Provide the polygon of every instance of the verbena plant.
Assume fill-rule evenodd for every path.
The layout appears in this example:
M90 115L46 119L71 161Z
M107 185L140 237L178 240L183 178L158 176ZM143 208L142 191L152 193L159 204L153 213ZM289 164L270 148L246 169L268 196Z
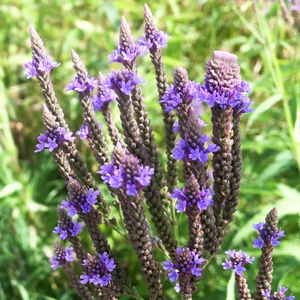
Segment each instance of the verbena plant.
M62 240L68 240L71 247L64 248L59 242L54 245L55 254L51 260L53 269L63 267L76 291L82 299L115 299L124 294L131 296L136 299L142 299L126 274L126 270L120 265L99 225L105 224L125 237L131 243L139 261L150 299L165 299L163 285L168 275L171 282L176 282L175 289L185 299L192 299L192 295L197 289L205 268L219 250L238 205L242 164L241 145L239 129L241 115L252 111L250 99L247 95L251 90L248 83L241 80L240 71L236 55L216 50L207 64L204 86L189 80L187 71L181 67L175 68L173 83L169 87L162 59L162 48L166 47L169 36L156 28L151 12L145 4L145 34L135 43L126 20L122 17L118 49L109 56L110 62L119 62L124 68L112 72L105 78L100 72L97 79L90 76L75 50L70 51L76 76L66 89L76 91L83 109L84 124L77 133L80 139L86 139L99 166L99 177L109 190L113 200L108 202L104 198L95 180L78 152L76 144L54 92L49 72L60 65L47 55L41 39L32 26L31 37L32 61L25 64L27 78L36 77L42 90L45 100L43 107L43 121L46 131L38 137L37 153L46 149L51 152L66 183L69 196L57 207L59 221L53 232ZM254 225L260 234L253 246L261 249L259 269L256 280L254 299L295 299L292 295L287 298L285 286L271 295L271 286L273 269L272 256L274 246L279 245L278 239L284 236L284 232L278 229L278 215L275 207L267 215L265 221ZM149 51L156 74L156 79L165 132L167 167L162 165L140 86L145 81L137 74L136 57ZM223 265L224 269L233 269L240 299L252 299L251 293L246 282L244 265L255 260L242 251L230 250L225 252L229 257ZM207 103L211 109L213 134L211 139L204 132L205 123L199 119L198 103ZM180 214L186 213L188 222L188 243L180 246L176 212ZM95 256L84 251L78 236L84 223L95 248ZM97 120L95 111L102 111L114 149L111 156L102 126ZM121 132L116 126L110 107L112 100L118 103L122 125ZM157 261L153 249L160 249L169 259L163 262ZM212 155L213 188L211 189L207 162ZM145 211L146 206L158 236L153 236ZM74 251L82 273L78 275L73 266ZM82 223L72 219L77 214ZM182 184L178 184L178 178L182 178ZM97 94L92 93L97 86ZM184 186L181 190L178 185Z

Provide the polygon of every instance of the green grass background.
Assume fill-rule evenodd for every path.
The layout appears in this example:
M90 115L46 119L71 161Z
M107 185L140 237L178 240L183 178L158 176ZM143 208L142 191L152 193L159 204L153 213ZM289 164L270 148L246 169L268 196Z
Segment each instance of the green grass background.
M170 80L175 67L182 66L188 69L190 79L203 83L206 62L215 49L229 51L238 55L243 79L251 83L255 112L243 116L241 125L243 157L243 176L239 208L220 252L206 269L195 299L235 300L235 288L229 271L223 270L221 264L226 249L241 249L256 257L255 263L247 268L248 284L253 291L260 251L252 248L252 240L257 236L251 224L262 220L270 209L277 205L280 217L280 225L288 235L274 251L274 272L273 291L283 284L300 299L300 242L299 229L300 197L299 188L300 148L300 69L299 33L284 22L277 2L241 1L170 0L148 2L160 29L171 35L168 48L163 51L167 74ZM52 253L52 244L58 238L51 233L57 221L56 207L66 196L66 189L55 164L49 153L34 154L36 138L43 129L41 119L41 108L43 97L35 79L28 81L23 73L23 63L31 59L29 32L29 24L33 25L40 34L49 54L62 65L51 72L56 93L72 130L77 131L82 122L82 113L76 94L64 91L66 85L74 75L70 55L70 48L76 50L84 61L91 75L96 76L99 70L106 75L110 68L119 68L117 64L108 65L107 57L117 45L120 18L123 14L130 23L134 36L139 37L143 31L143 1L137 0L112 1L94 0L18 0L12 1L2 0L0 4L0 300L27 300L78 299L62 270L52 272L48 260ZM157 98L153 68L149 58L145 56L138 61L138 69L148 82L142 87L159 147L163 149L163 125ZM117 234L102 226L117 256L136 286L141 296L147 297L137 261L129 244ZM97 166L85 142L78 141L78 145L87 163L93 172L97 172ZM171 284L165 283L167 299L179 299ZM179 227L181 234L181 246L185 241L185 221L183 217ZM94 253L85 231L82 235L84 247ZM210 123L210 111L206 109L202 119ZM210 133L209 125L205 130Z

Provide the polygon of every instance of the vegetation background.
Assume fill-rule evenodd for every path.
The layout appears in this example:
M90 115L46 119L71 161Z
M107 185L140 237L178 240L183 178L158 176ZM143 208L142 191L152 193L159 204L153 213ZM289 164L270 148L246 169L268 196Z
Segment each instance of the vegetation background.
M164 50L164 60L169 80L175 67L180 65L188 69L192 80L203 82L206 62L216 48L238 54L243 79L249 81L253 89L254 112L242 117L243 177L239 208L220 252L205 271L196 299L232 300L236 297L234 284L229 271L223 270L221 264L226 249L242 249L258 259L247 270L248 283L253 291L260 251L252 248L252 241L256 236L255 230L251 228L252 223L263 220L270 209L277 205L280 217L280 225L288 235L274 251L274 272L273 291L283 284L300 299L300 242L299 230L300 198L299 188L300 152L300 90L300 34L283 20L278 1L258 1L196 0L167 0L148 3L160 28L172 36L168 48ZM143 31L143 1L137 0L108 1L98 0L16 0L12 1L2 0L0 4L0 300L29 300L78 299L62 270L52 272L48 260L52 254L52 245L57 238L52 231L57 222L56 207L66 196L66 189L53 160L48 152L34 154L36 138L43 130L41 115L42 94L35 80L29 82L23 72L23 63L31 59L29 35L29 24L33 25L42 37L49 54L62 65L51 72L55 90L72 130L77 131L82 122L81 108L75 93L65 92L65 85L74 77L69 49L76 49L94 77L100 69L105 74L112 68L118 68L118 64L108 65L107 56L116 48L120 18L123 14L129 22L136 37L141 36ZM139 60L139 71L148 82L143 87L158 145L163 149L163 128L155 85L154 72L148 56ZM117 256L124 266L141 296L146 296L138 264L130 245L119 236L103 227ZM78 141L78 146L90 167L95 173L97 167L85 142ZM179 299L170 283L166 282L167 299ZM202 117L209 123L210 111L206 108ZM84 247L91 247L85 236ZM184 226L184 218L180 225L180 231Z

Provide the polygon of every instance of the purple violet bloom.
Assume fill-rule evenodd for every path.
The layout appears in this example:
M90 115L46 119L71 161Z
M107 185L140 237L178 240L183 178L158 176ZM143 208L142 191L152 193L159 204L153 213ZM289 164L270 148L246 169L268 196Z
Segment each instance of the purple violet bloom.
M103 108L109 103L113 101L116 101L117 96L113 90L103 88L103 93L101 94L98 93L91 98L91 101L93 105L95 111L102 111Z
M76 138L72 136L72 132L68 132L67 134L65 129L61 127L58 127L55 132L50 132L49 130L45 130L44 134L40 134L38 138L39 144L37 144L35 152L40 152L45 149L47 149L51 152L55 149L62 146L65 141L72 141Z
M59 66L60 64L61 63L53 62L52 63L52 58L48 56L46 56L44 60L38 63L35 61L31 61L24 64L25 71L23 72L27 75L27 79L29 79L35 77L35 76L40 78L41 74L51 71L54 68Z
M138 75L137 74L126 69L115 71L114 69L105 79L103 82L103 87L106 88L113 90L117 95L123 94L128 95L130 95L132 90L134 89L136 85L140 84L145 83L145 82L142 77L138 77Z
M270 235L266 227L266 224L262 222L258 222L260 223L254 224L252 227L257 230L258 230L259 234L258 239L255 239L253 242L253 247L256 248L261 248L265 245L270 245L275 246L280 245L280 242L278 240L279 238L284 237L285 237L284 231L283 230L279 230L279 232L274 232Z
M139 44L146 47L148 49L153 49L151 48L157 49L166 48L168 40L171 38L168 34L163 31L157 32L159 31L156 31L153 37L147 39L145 35L142 36L139 40Z
M179 255L176 258L176 263L172 263L171 259L163 262L163 269L164 269L169 272L168 275L170 279L171 282L175 282L180 277L178 276L184 275L183 276L187 273L189 273L197 277L201 277L202 275L202 271L203 271L202 267L205 261L206 260L198 255L200 254L196 254L188 248L182 248L178 247L175 252Z
M212 192L208 189L204 190L200 190L199 193L191 198L191 195L188 195L188 190L184 187L182 191L178 188L174 190L173 194L170 194L170 198L173 198L177 199L178 203L175 207L176 208L178 213L185 211L186 211L187 207L191 207L191 208L195 209L195 207L200 210L206 210L208 206L212 204Z
M90 132L88 126L85 124L83 124L80 129L76 132L76 136L77 134L81 140L88 139L89 137ZM98 125L100 129L102 127L102 123L99 122Z
M186 139L184 139L180 138L179 142L175 144L177 146L176 147L173 151L174 158L177 160L185 159L193 161L197 161L201 163L204 162L208 161L208 154L219 150L219 146L214 145L209 142L210 138L206 135L203 135L202 137L198 139L198 143L196 144L195 142L191 142L186 135ZM205 142L208 142L208 144L205 148Z
M177 87L175 84L171 84L167 89L160 102L165 103L165 107L166 111L171 111L180 109L181 105L185 102L186 104L190 104L195 98L194 95L194 91L199 84L196 84L196 83L192 81L188 81L185 85L184 87Z
M224 251L228 256L229 254L230 260L226 259L224 263L222 265L225 270L232 268L234 272L240 276L242 276L244 271L246 271L246 268L245 270L244 265L248 263L252 264L255 258L253 257L251 258L248 254L244 253L240 250L239 251L233 250Z
M271 295L271 291L267 290L264 291L262 295L267 298L273 300L294 300L295 298L296 297L291 294L289 297L286 298L285 293L286 293L288 289L282 286L281 286L279 290L279 292L274 292L273 296Z
M118 62L125 66L132 63L132 62L136 60L137 56L144 54L148 52L148 48L146 45L140 44L136 44L132 43L130 47L126 49L122 49L119 45L117 50L113 50L113 54L108 56L110 63L117 62Z
M87 273L88 274L84 273L80 276L81 282L80 280L81 284L85 284L89 282L95 285L106 286L107 286L112 279L112 277L111 272L115 269L116 265L113 258L110 258L108 254L105 251L102 255L98 254L99 259L88 254L87 259L83 260L83 265L87 267Z
M140 165L137 158L130 154L126 154L120 166L118 166L113 162L109 165L103 165L98 173L101 174L101 178L103 179L104 183L109 184L111 187L116 189L121 188L125 191L128 196L133 196L138 194L144 187L148 186L151 180L151 177L154 173L154 169L147 166Z
M82 222L74 222L71 220L72 221L68 224L65 224L62 226L60 221L59 221L57 226L54 228L53 233L58 234L59 234L59 238L62 240L64 240L68 237L73 236L77 236L83 228Z
M50 261L52 264L51 266L53 270L56 270L60 265L64 265L75 260L72 253L73 247L68 248L67 246L65 249L60 245L57 243L56 242L55 249L56 255L51 258ZM60 246L57 246L58 245Z
M84 213L82 214L89 213L91 210L93 205L97 203L97 197L100 193L99 190L94 191L94 190L90 188L90 189L85 192L82 188L82 191L80 197L73 198L75 197L71 196L69 200L68 198L62 201L62 205L60 207L68 210L68 214L69 216L73 216L77 214L78 213Z
M74 78L66 87L66 91L70 91L73 90L79 93L82 93L87 91L92 92L97 85L97 81L94 77L90 77L90 75L87 75L85 80L76 76Z

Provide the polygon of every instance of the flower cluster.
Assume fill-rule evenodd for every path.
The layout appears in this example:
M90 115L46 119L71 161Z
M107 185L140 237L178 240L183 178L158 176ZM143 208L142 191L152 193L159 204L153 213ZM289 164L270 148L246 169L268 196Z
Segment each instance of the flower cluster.
M113 90L107 89L103 89L104 92L100 94L100 93L97 94L92 97L91 100L93 107L95 111L102 111L102 110L105 106L107 104L111 102L116 100L117 96Z
M253 247L256 248L261 248L265 245L270 245L275 246L280 245L280 242L277 240L282 237L286 237L283 230L279 230L279 232L277 232L270 230L271 229L266 226L266 223L260 222L258 223L253 225L252 227L257 230L258 230L259 234L258 239L254 240L253 243Z
M288 289L282 286L281 286L279 290L279 292L274 292L273 296L272 296L270 291L268 290L264 291L263 296L271 300L294 300L295 298L296 297L291 294L289 297L286 298L285 293L286 293Z
M98 254L98 258L96 258L90 255L88 255L87 259L83 260L83 265L87 267L87 273L82 273L84 274L80 276L81 282L81 284L85 284L89 282L94 285L99 285L103 287L108 285L112 278L111 272L115 269L116 265L114 259L109 257L109 256L105 251L102 255Z
M41 73L43 73L48 72L54 68L59 66L60 64L61 63L53 62L52 63L52 58L48 56L47 56L40 62L35 61L37 60L33 60L24 64L25 71L23 72L27 75L27 79L29 79L35 77L39 77Z
M90 188L86 193L82 188L80 195L81 196L74 197L76 196L71 195L69 199L65 200L62 201L62 205L60 207L68 210L68 214L69 216L73 216L77 214L78 213L87 213L91 211L92 205L96 204L97 202L97 196L98 196L100 192L98 190L94 191L94 190Z
M65 129L61 127L58 127L55 131L51 132L49 130L45 130L44 134L40 134L38 138L39 143L35 146L38 148L34 151L36 152L40 152L45 149L47 149L51 152L55 149L62 146L65 141L72 141L76 138L72 136L72 132L68 132L67 134Z
M167 111L171 111L180 109L181 105L184 104L189 104L196 98L195 95L196 95L195 91L198 85L194 82L192 81L188 81L183 87L179 87L179 86L175 84L171 84L167 89L160 102L165 104L165 110Z
M137 158L130 154L126 154L122 161L122 164L120 165L115 164L114 162L109 165L103 165L98 173L101 174L101 179L102 177L104 183L109 184L113 188L117 189L121 188L125 191L128 196L133 196L139 193L144 187L148 186L151 180L151 177L154 173L154 169L147 166L140 165Z
M176 259L176 263L174 263L170 260L166 261L163 262L163 268L170 273L168 273L171 282L176 282L180 275L182 275L191 274L197 277L201 277L202 275L202 267L205 261L205 259L199 256L201 255L197 254L196 254L188 248L187 247L183 248L178 247L176 250L177 255Z
M82 93L86 91L93 92L94 89L97 85L97 81L94 77L90 77L90 75L87 75L84 81L82 78L78 78L76 75L74 78L66 87L66 91L70 91L73 90L79 93Z
M232 268L234 272L240 276L242 276L244 271L246 271L246 269L244 267L244 265L248 263L252 264L255 258L253 257L251 258L248 254L244 253L240 250L238 251L234 250L230 250L225 252L230 258L230 260L226 259L224 263L222 265L225 270Z
M73 247L68 248L67 246L65 249L59 244L57 243L56 242L54 247L55 249L55 256L53 256L50 260L50 261L52 264L51 266L53 270L56 270L60 265L64 265L75 260L72 253Z
M206 210L208 206L212 204L212 193L209 189L203 190L199 190L199 193L195 195L196 194L189 194L185 187L181 191L178 187L174 190L173 194L170 195L171 198L173 198L177 199L178 203L175 207L176 208L178 213L180 213L186 211L187 207L190 207L197 208L202 211L202 210Z
M113 54L108 56L111 63L116 62L118 62L126 66L126 64L131 63L136 59L138 55L144 54L149 51L147 45L145 45L141 43L132 43L131 47L124 49L121 47L119 45L117 50L113 50Z
M103 82L103 87L106 88L113 90L117 95L123 94L130 95L131 91L135 88L136 85L140 84L145 83L145 82L142 77L138 77L138 75L137 74L126 69L121 69L123 70L116 70L118 71L113 70Z
M214 145L209 142L207 147L205 147L205 143L209 141L210 139L207 135L203 135L198 141L198 143L190 142L190 139L184 139L180 138L179 142L175 144L177 146L176 147L173 151L173 155L176 160L186 159L200 162L200 163L208 161L208 154L219 150L219 146Z
M74 222L70 219L71 220L67 223L61 224L61 222L58 222L58 225L54 228L53 233L58 234L59 234L59 238L64 241L67 237L72 236L77 236L81 230L82 230L83 226L81 222Z
M150 36L146 37L144 34L139 40L139 44L144 46L148 49L158 49L165 48L167 47L167 43L170 38L170 36L166 33L163 31L159 31L155 30L154 35L155 36Z

